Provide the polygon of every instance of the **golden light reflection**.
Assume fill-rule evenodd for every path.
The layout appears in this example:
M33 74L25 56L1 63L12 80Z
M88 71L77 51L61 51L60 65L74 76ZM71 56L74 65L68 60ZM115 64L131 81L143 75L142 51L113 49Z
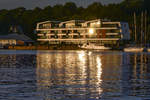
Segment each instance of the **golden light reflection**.
M54 84L61 85L71 85L78 84L82 85L86 84L85 78L87 77L86 74L86 60L87 54L85 51L73 52L67 52L63 51L65 52L61 52L45 53L40 53L40 51L37 55L37 70L36 68L37 79L38 91L41 91L46 90ZM76 94L76 91L78 90L74 89L66 88L68 92L73 93L71 94ZM81 88L81 91L86 91L85 88ZM79 81L76 81L77 80Z
M82 73L85 73L85 69L86 59L86 52L84 51L80 51L82 52L78 52L78 55L79 59L82 69Z
M50 55L46 53L42 54L43 53L39 53L38 55L37 53L37 70L36 68L37 77L38 81L37 79L38 82L37 82L40 88L40 86L50 86L51 85L51 81L49 80L49 76L51 76L50 70L49 70L51 67L51 62L53 62L51 58L52 55Z
M101 58L97 56L96 60L97 64L97 80L98 82L96 83L100 85L102 81L101 77L102 73L102 63ZM101 94L103 90L99 87L98 90L99 94Z
M66 51L60 52L52 51L54 52L42 53L38 53L37 56L37 67L36 71L37 77L37 86L38 91L45 93L45 90L46 91L55 91L61 92L60 89L63 91L67 91L64 93L74 95L80 95L87 96L86 93L90 93L93 95L90 97L96 98L102 95L106 91L110 91L106 89L104 89L104 85L109 87L109 84L105 83L106 82L111 82L109 83L116 81L116 84L111 85L118 91L120 90L118 80L120 80L121 74L120 75L121 66L120 68L121 57L120 55L116 55L110 54L104 55L100 53L96 53L92 51ZM49 94L49 92L46 92L48 94L43 94L46 95L51 95L51 96L56 93L53 93ZM54 90L50 87L55 87Z
M101 66L102 68L102 63L100 57L98 57L96 58L97 64L97 76L99 81L101 78L102 70Z
M85 52L83 51L79 51L81 52L78 52L79 59L81 62L85 62Z
M93 54L92 53L90 50L88 53L89 56Z
M79 52L78 53L78 57L80 64L79 62L80 68L79 66L81 73L81 78L84 79L86 75L86 52L85 51L81 51ZM85 81L82 81L81 84L85 84Z

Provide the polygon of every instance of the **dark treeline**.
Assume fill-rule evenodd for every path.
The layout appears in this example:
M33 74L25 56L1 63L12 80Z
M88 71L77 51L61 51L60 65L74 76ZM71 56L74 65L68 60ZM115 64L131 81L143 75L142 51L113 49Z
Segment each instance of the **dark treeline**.
M9 32L9 27L12 25L19 25L22 27L25 34L33 38L35 34L33 34L36 26L37 21L38 22L50 20L59 20L64 21L74 19L80 19L84 20L99 19L97 18L104 19L110 19L113 21L125 21L129 22L130 26L130 29L133 30L133 13L136 12L138 20L139 26L140 24L140 20L141 12L146 10L148 13L148 19L150 19L150 0L124 0L124 1L118 4L114 4L104 5L101 4L96 2L90 5L86 8L81 7L77 7L77 6L75 3L69 2L64 5L56 5L52 7L53 6L48 6L42 9L42 8L37 7L31 10L21 7L15 9L9 10L5 10L7 9L0 10L0 34L8 34ZM147 27L149 27L148 29L150 30L150 26ZM148 20L148 22L149 24L150 20Z

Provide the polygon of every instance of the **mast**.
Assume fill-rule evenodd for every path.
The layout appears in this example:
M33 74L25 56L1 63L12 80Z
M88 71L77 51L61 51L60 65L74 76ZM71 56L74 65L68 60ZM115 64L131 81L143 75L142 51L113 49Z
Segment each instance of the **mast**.
M147 40L147 11L145 9L145 29L144 34L145 32L144 36L145 44L146 46Z
M142 47L143 39L143 12L142 10L141 17L141 45Z
M134 11L134 29L135 35L134 33L135 44L137 41L137 32L136 19L136 13Z

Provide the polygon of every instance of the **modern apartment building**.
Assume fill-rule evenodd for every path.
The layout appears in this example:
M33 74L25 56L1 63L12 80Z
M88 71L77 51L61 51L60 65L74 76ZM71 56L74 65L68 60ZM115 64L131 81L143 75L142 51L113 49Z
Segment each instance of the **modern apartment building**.
M50 44L59 44L63 42L64 43L71 44L69 43L77 44L81 44L87 42L97 43L104 44L115 44L119 42L117 41L125 41L130 39L129 26L127 22L114 22L106 20L98 19L94 20L87 21L81 20L72 20L63 22L57 21L48 21L37 23L36 31L37 33L38 38L37 41L44 43L46 42Z

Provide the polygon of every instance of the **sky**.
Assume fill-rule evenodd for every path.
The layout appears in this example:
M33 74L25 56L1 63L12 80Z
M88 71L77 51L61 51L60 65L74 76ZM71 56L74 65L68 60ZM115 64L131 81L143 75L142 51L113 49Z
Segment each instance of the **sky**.
M40 7L42 8L49 5L54 6L52 5L59 4L64 4L66 2L74 2L78 5L76 6L83 6L85 7L90 4L94 2L101 2L103 4L114 3L118 3L124 0L0 0L0 9L13 9L19 7L24 7L28 9L32 9L36 7Z

